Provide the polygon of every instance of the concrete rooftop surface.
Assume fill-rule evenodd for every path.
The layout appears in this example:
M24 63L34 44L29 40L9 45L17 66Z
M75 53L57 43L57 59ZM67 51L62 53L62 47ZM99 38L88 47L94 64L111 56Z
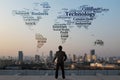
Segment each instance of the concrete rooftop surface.
M77 76L73 75L69 76L66 76L66 79L62 79L62 78L60 75L58 79L55 79L54 76L50 76L44 75L46 76L42 76L36 75L38 76L34 75L25 76L11 75L7 76L9 75L0 75L0 80L120 80L120 76L117 75L113 76L114 75L110 76L99 75L93 76L88 76L90 75L85 76L81 75L83 76Z

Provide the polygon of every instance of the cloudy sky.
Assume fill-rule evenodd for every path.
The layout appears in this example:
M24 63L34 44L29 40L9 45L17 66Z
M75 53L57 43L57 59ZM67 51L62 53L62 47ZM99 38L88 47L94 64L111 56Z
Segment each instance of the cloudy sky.
M46 55L48 54L50 50L56 51L58 46L61 45L63 46L63 50L68 54L72 54L83 55L84 53L88 53L89 54L91 49L95 49L96 50L96 54L102 56L120 56L120 21L120 4L119 6L120 0L0 0L0 56L17 56L17 52L19 51L23 51L25 56L29 55L42 54L42 53ZM87 5L95 7L100 7L104 8L109 9L109 11L104 13L104 15L100 14L93 20L91 25L86 29L83 27L79 28L75 26L71 28L70 29L69 36L65 43L63 45L61 42L60 33L56 31L53 31L53 27L52 27L54 24L59 11L63 8L72 9L76 9L80 6L82 6L83 5ZM12 12L14 10L20 10L27 9L32 10L35 6L34 2L35 3L41 3L44 2L48 2L51 7L48 12L50 14L46 16L42 16L42 19L35 25L31 27L25 24L25 21L24 21L22 16L17 15L13 15ZM39 47L39 52L35 51L37 50L36 45L37 47L37 39L36 41L35 36L36 32L41 34L45 37L47 38L47 42L40 48ZM102 46L98 45L94 46L94 42L98 39L103 40L104 42L104 46Z

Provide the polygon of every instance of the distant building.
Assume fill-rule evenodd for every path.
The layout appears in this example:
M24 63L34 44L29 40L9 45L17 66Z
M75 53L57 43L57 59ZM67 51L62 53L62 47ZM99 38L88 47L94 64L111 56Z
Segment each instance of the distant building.
M90 52L91 55L95 55L95 49L92 49Z
M91 58L91 62L95 62L97 60L97 56L95 54L95 49L92 49L90 52Z
M35 55L35 62L39 62L40 60L40 55Z
M92 55L91 58L92 63L93 62L97 61L97 56L96 55Z
M103 64L99 63L92 63L91 62L90 67L103 67Z
M87 62L87 54L85 52L84 57L84 62Z
M13 64L12 60L4 59L6 60L0 60L0 68L5 68L3 67L8 66L12 64Z
M23 61L23 52L22 51L18 51L18 61L20 65Z
M78 62L83 62L83 57L81 56L78 57Z
M118 59L117 62L118 63L120 64L120 59Z
M54 51L50 50L49 55L50 60L52 61L53 59L53 52Z
M89 54L88 53L86 57L87 61L87 62L91 62L91 55Z
M72 61L75 62L76 62L77 58L75 54L73 54L73 58Z
M97 60L97 56L95 54L95 50L92 50L91 49L90 54L86 54L85 52L84 57L84 62L95 62Z

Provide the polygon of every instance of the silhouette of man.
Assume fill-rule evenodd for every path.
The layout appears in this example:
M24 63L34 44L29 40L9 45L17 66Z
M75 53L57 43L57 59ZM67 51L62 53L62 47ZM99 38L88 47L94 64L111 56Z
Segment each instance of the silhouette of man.
M62 46L60 46L58 47L59 51L57 51L53 60L53 62L57 59L56 67L55 76L56 80L58 78L58 74L59 66L61 68L62 72L62 78L65 79L65 75L64 66L64 61L66 61L67 57L66 53L63 51L62 50Z

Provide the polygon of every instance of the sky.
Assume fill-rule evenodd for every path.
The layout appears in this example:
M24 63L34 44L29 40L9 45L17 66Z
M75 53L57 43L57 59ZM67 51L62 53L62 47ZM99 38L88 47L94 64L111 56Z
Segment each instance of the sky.
M48 54L51 49L54 53L58 50L58 46L61 45L63 46L63 50L68 54L84 55L84 53L85 53L89 54L91 49L95 49L97 55L102 56L120 56L120 21L120 4L119 6L120 0L0 0L0 56L16 56L18 55L18 51L23 51L24 55L27 56L33 56L36 54L42 55L40 54L48 55ZM94 20L93 20L91 25L86 30L84 27L78 28L79 27L74 27L70 29L69 36L65 43L63 45L61 42L60 33L56 31L53 31L52 25L53 26L54 25L56 18L59 15L57 14L62 8L75 9L83 5L87 5L95 7L100 7L105 8L110 10L102 15L101 14ZM40 3L44 2L48 2L51 7L49 11L49 15L45 16L44 15L36 25L32 27L33 30L30 29L30 26L26 25L22 17L23 16L13 15L12 12L14 10L21 10L25 8L28 9L33 9L33 3L38 3L36 2ZM36 41L35 36L36 32L42 34L46 39L47 37L47 41L37 52L37 39ZM104 46L99 46L101 45L94 46L94 42L98 39L103 40L104 42Z

